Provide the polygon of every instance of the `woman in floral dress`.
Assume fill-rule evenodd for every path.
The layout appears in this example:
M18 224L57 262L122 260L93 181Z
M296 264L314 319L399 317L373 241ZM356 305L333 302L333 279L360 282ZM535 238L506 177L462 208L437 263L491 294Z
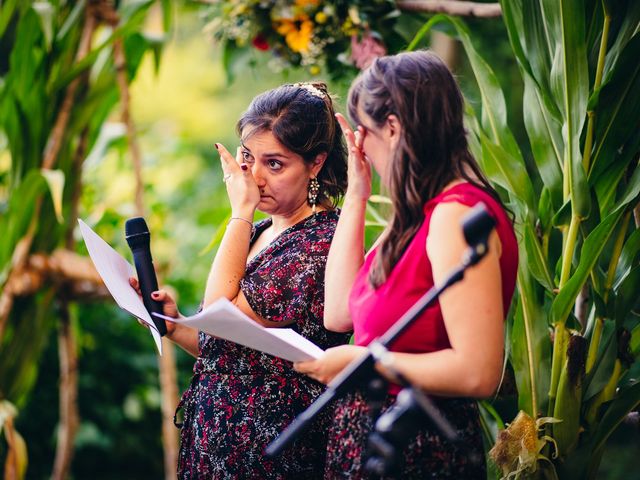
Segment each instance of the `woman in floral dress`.
M205 307L221 297L229 298L240 310L264 326L292 328L324 349L346 343L349 335L330 332L323 327L325 262L338 219L335 204L346 188L346 154L341 130L334 117L333 104L323 83L286 85L264 93L255 98L237 124L241 144L234 158L223 145L217 144L232 211L232 215L211 268L203 303ZM276 459L265 458L264 448L323 391L321 384L294 371L290 362L171 323L167 336L197 358L192 379L179 404L181 434L178 473L180 479L310 479L322 477L326 450L328 418L322 418L288 450ZM165 314L178 316L175 302L161 289L153 295L155 299L164 302ZM254 224L253 219L256 208L271 216Z

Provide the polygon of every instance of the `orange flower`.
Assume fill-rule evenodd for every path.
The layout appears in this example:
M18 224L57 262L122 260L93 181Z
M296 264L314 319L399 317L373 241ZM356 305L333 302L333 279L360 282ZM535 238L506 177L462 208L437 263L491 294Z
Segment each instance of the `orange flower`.
M303 8L309 6L316 6L320 3L319 0L295 0L295 5Z
M314 24L307 15L300 14L291 19L289 18L278 19L275 26L276 30L279 34L284 36L287 44L292 51L302 53L308 53L313 31Z

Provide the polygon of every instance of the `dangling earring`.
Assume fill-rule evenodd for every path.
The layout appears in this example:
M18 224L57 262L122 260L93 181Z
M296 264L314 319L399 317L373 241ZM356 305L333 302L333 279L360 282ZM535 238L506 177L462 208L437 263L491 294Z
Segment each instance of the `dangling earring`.
M312 177L309 182L308 189L308 202L312 207L312 211L315 215L316 211L316 206L320 185L316 177Z

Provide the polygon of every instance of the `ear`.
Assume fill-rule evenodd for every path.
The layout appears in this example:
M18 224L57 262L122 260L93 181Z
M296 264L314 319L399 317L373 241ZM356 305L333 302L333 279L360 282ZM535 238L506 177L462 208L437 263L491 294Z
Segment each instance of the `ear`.
M325 162L328 154L324 152L317 155L316 156L312 163L311 168L311 173L313 177L317 177Z
M397 144L401 136L402 132L402 125L398 117L394 114L390 114L387 118L385 123L387 138L394 149Z

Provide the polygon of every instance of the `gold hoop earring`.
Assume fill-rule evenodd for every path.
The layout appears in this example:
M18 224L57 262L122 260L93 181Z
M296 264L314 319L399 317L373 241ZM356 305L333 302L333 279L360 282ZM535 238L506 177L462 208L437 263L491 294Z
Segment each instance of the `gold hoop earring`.
M308 189L308 201L312 208L312 211L315 215L316 209L317 199L320 187L319 182L316 177L312 177L309 182Z

